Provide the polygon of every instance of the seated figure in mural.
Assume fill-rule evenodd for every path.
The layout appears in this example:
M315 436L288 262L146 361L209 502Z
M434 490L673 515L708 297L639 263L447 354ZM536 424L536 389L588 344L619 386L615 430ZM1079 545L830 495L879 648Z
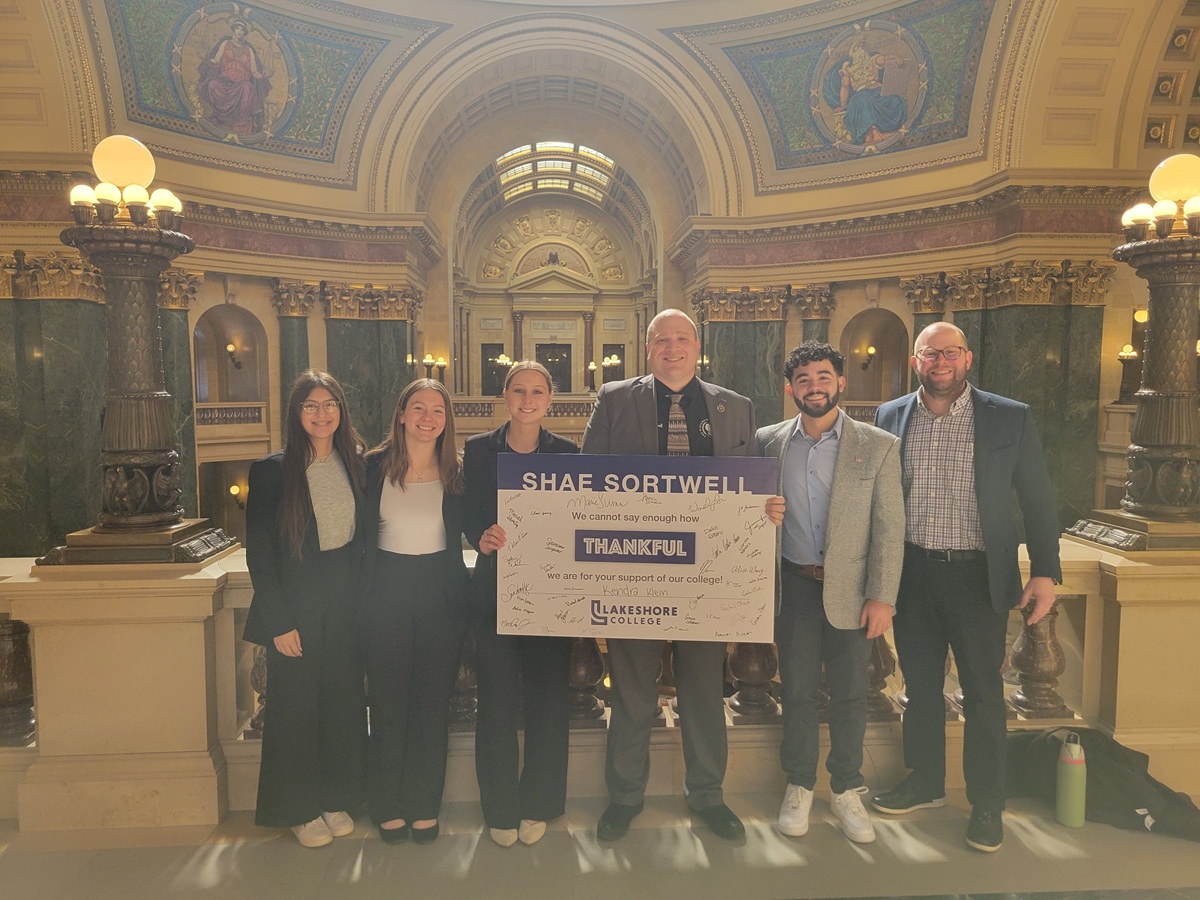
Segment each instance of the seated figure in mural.
M823 99L840 116L842 137L854 143L870 145L883 141L903 125L908 115L908 105L904 95L885 88L885 83L903 77L906 61L898 56L869 52L864 38L860 37L850 45L849 55L829 70L824 78Z
M247 39L249 24L241 19L235 19L231 24L231 34L219 41L199 65L199 94L211 109L210 120L236 134L256 134L263 130L265 122L265 100L270 90L269 78L261 64L257 52Z

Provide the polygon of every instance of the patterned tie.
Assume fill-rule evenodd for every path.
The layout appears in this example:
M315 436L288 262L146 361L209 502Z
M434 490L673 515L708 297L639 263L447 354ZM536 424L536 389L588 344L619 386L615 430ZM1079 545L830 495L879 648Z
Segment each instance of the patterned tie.
M674 456L690 456L690 446L686 418L680 402L683 395L676 393L668 395L671 403L668 416L667 455Z

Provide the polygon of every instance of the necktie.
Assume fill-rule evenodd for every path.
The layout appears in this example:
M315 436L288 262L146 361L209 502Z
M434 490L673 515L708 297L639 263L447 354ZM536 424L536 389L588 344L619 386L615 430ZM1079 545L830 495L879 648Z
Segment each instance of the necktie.
M667 455L674 456L685 456L690 455L690 446L686 418L680 403L682 394L669 394L670 406L668 417Z

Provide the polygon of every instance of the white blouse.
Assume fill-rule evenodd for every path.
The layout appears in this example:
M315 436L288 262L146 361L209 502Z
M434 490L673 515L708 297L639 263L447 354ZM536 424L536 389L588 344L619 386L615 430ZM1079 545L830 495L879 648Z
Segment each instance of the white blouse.
M443 486L439 478L428 482L406 484L403 490L389 479L385 479L381 497L378 548L387 552L409 555L423 555L446 550L446 538L442 512Z

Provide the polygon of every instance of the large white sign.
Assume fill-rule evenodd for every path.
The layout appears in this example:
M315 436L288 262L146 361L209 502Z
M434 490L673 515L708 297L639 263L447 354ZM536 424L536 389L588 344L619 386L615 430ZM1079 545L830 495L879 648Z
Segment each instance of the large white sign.
M516 634L768 642L773 640L776 532L765 516L765 502L776 490L777 460L763 458L502 454L498 458L498 506L508 542L498 555L498 632Z

